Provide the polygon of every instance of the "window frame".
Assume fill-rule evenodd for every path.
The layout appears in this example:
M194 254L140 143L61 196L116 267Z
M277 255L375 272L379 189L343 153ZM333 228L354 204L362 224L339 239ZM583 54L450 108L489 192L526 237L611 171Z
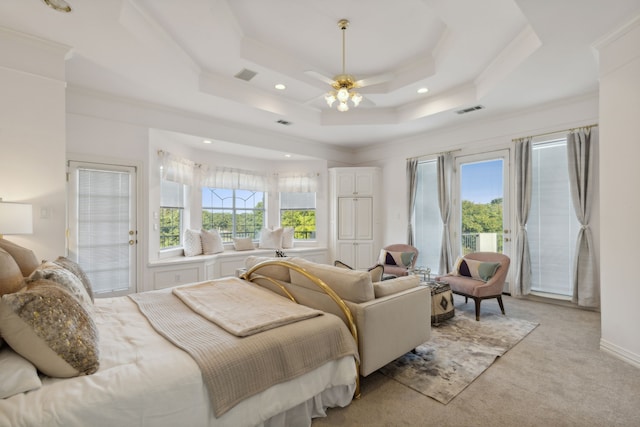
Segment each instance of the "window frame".
M231 210L231 232L218 230L222 238L223 244L233 243L233 239L251 237L253 242L258 242L260 237L260 233L267 221L267 206L268 192L255 190L234 189L230 189L211 187L202 187L201 192L201 207L202 211L201 218L201 227L207 230L211 230L214 225L213 221L205 223L205 214L209 213L213 215L217 213L226 213ZM205 206L204 200L205 198L204 192L208 190L213 191L219 190L231 192L231 207L225 207L223 202L221 206ZM254 222L254 230L252 236L246 236L250 232L246 230L248 228L245 223L244 231L238 231L238 218L242 211L246 213L250 211L255 212L262 212L262 219L261 224ZM254 194L262 194L262 200L255 203L254 208L238 207L237 201L242 198L237 197L237 192L249 192ZM260 203L262 203L262 208L256 208ZM220 198L221 201L229 197Z
M318 226L317 217L317 192L306 192L302 194L313 194L313 208L282 208L282 194L301 194L294 192L280 192L278 195L278 214L280 227L294 227L294 241L299 242L313 242L317 241L317 224ZM283 221L283 212L293 212L295 211L306 212L313 212L313 231L299 230L301 231L296 230L296 225L284 224ZM297 233L307 233L307 232L311 234L309 238L296 238ZM309 224L303 224L304 228Z

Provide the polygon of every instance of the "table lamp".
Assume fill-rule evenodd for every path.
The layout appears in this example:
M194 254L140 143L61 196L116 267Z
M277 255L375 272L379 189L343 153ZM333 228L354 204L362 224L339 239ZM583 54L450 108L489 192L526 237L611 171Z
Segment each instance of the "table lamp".
M0 199L0 238L3 238L4 234L10 235L17 234L32 234L33 230L33 225L32 204L5 202Z

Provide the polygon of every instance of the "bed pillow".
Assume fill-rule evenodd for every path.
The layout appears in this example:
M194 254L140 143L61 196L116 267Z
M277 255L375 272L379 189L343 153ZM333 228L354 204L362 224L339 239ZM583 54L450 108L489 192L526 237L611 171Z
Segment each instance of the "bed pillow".
M413 260L415 256L415 252L400 252L388 251L383 248L380 252L378 263L388 265L396 265L401 267L408 268L412 265Z
M290 227L285 227L284 229L283 227L282 240L282 248L285 249L289 249L294 247L294 228Z
M491 279L495 274L500 264L499 262L485 262L469 259L462 257L457 258L454 268L454 275L459 276L470 277L474 279L483 281L485 282Z
M221 236L217 230L208 230L202 229L200 233L203 254L207 255L219 253L224 252L224 247Z
M248 250L252 250L255 249L254 245L251 238L249 237L245 237L247 238L235 238L233 239L234 245L235 250L240 251Z
M263 228L260 235L259 248L264 249L282 249L282 244L283 228L276 228L272 230L267 228Z
M187 229L185 232L183 245L184 255L187 257L189 257L203 254L203 250L200 231Z
M92 302L94 301L94 296L91 282L85 271L81 268L79 264L72 260L68 258L63 256L59 256L53 263L62 267L74 274L74 275L80 279L84 287Z
M16 292L25 286L23 275L15 259L4 249L0 248L0 296L11 293Z
M0 332L7 343L12 349L35 365L38 370L48 376L65 378L96 372L99 366L98 330L87 309L74 297L57 283L42 279L20 292L4 295L0 302Z
M14 259L20 268L23 277L27 277L38 267L40 263L32 250L22 247L3 238L0 238L0 247L9 253Z
M50 280L57 283L70 293L77 298L79 302L85 305L85 307L89 308L93 305L93 301L87 292L81 280L75 274L59 265L51 262L43 262L29 277L26 282L29 287L33 283L43 283L39 280L44 279Z
M8 347L0 351L0 377L3 381L0 381L0 400L17 394L40 388L42 384L41 380L34 365Z

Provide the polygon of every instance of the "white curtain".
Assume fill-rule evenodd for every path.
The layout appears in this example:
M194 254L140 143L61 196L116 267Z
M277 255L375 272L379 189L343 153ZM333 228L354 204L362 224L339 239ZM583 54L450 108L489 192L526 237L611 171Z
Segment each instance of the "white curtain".
M532 171L532 156L531 137L517 139L515 142L515 163L516 193L516 218L518 225L516 240L515 257L515 278L514 283L511 287L511 293L515 296L528 295L531 290L531 279L532 275L531 264L531 259L526 225L528 220L531 205Z
M567 144L569 175L571 195L577 218L581 225L577 240L576 253L574 262L573 289L573 302L586 307L600 307L600 284L595 259L593 237L589 225L594 193L593 184L594 150L598 140L597 128L582 128L569 133L567 137Z
M414 236L413 223L417 185L417 177L418 161L416 158L407 160L406 170L408 186L408 231L407 243L410 245L414 245Z
M180 183L185 185L198 186L200 181L201 165L187 159L182 158L162 150L157 152L160 160L162 178L166 180Z
M205 165L199 164L193 161L177 156L165 151L161 150L158 153L160 160L163 179L180 183L196 187L205 187L248 190L257 191L269 191L269 178L267 174L263 172L224 167L212 167Z
M200 187L222 188L229 189L239 189L255 191L268 191L269 187L269 180L267 174L258 172L226 167L214 167L203 170Z
M307 173L285 172L279 172L274 175L275 181L275 187L278 192L299 193L309 193L318 191L319 183L319 173Z
M438 156L437 163L438 195L438 200L441 218L443 225L442 243L440 257L439 273L444 274L451 271L453 265L450 232L451 204L451 177L453 169L452 153L446 153Z

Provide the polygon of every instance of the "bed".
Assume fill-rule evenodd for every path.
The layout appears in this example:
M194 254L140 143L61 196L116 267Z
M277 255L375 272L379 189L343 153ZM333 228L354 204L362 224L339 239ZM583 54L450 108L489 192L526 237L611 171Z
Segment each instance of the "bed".
M313 366L303 372L297 369L284 376L273 374L272 383L251 391L250 395L224 403L221 409L214 405L214 395L228 395L226 387L214 387L202 370L201 362L174 344L175 336L167 336L167 330L158 327L144 298L171 300L170 304L176 304L175 289L138 294L143 300L126 297L94 299L91 316L99 339L99 366L93 374L56 378L36 372L34 367L11 348L15 341L7 335L6 306L11 297L3 296L0 314L0 330L6 342L0 349L0 373L3 383L23 383L32 389L0 399L0 426L173 426L177 425L204 426L310 426L312 418L323 416L327 408L348 405L358 390L356 337L338 316L318 314L242 338L227 333L221 340L230 342L224 354L214 357L240 366L240 373L244 369L242 356L250 351L237 349L236 343L255 337L289 336L289 342L273 344L278 352L298 354L301 350L293 346L295 341L306 340L309 347L317 324L342 340L341 349L326 360L315 361ZM227 285L257 286L236 278L224 279ZM276 362L264 366L266 372L287 370ZM153 305L160 314L165 309L179 319L179 310ZM222 384L227 384L240 374L227 374ZM180 333L193 330L178 323L175 329ZM13 364L3 364L2 356L10 356ZM171 316L161 316L160 322L171 322ZM216 285L216 281L186 286ZM291 359L285 365L298 365L298 361ZM22 359L21 368L15 368L17 359ZM39 283L35 288L45 289L47 284ZM258 370L263 358L257 357ZM212 323L212 329L223 329ZM258 289L274 296L273 292ZM18 372L23 378L16 379Z

